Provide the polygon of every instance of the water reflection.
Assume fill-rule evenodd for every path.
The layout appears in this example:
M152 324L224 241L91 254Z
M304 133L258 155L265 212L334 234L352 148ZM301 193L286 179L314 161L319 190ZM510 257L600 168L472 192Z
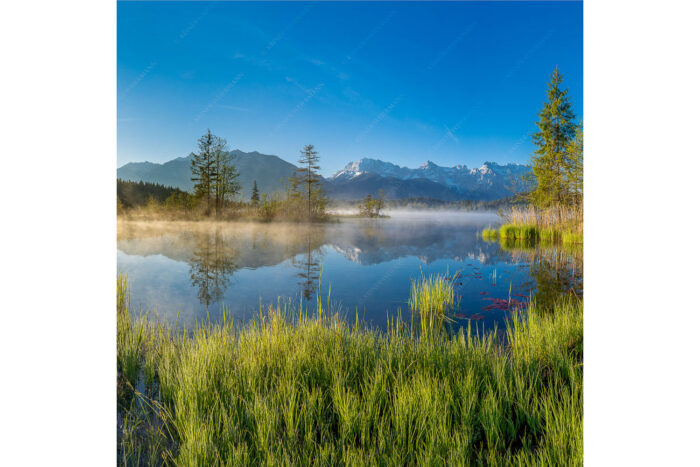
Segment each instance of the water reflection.
M456 286L455 292L460 296L460 315L483 314L480 325L501 327L508 314L496 308L488 308L487 300L508 298L510 294L533 296L542 307L550 307L562 293L582 296L583 282L582 249L540 246L482 241L480 233L485 226L497 224L498 217L461 214L437 219L433 217L397 217L367 220L351 219L338 223L310 225L281 224L169 222L159 223L118 222L118 264L131 278L132 304L145 310L157 310L169 319L179 315L180 322L187 325L206 318L210 308L213 321L223 304L230 309L233 319L244 321L257 315L260 304L274 303L279 299L305 300L312 311L320 281L324 295L332 286L332 297L353 320L356 311L369 322L384 328L388 316L406 308L411 280L422 274L464 272L464 278Z
M583 298L583 247L579 245L549 245L535 244L512 240L501 240L500 245L503 250L509 252L515 262L529 264L529 273L530 279L524 285L534 291L533 297L542 310L550 310L561 297L569 295L579 298Z
M238 250L232 242L224 242L223 236L219 226L209 231L200 231L193 234L194 240L193 257L189 260L190 270L190 275L192 286L197 288L199 301L208 311L210 303L220 301L227 287L230 283L232 274L237 269L236 260L239 255Z
M301 255L294 256L291 261L294 267L298 269L297 276L300 279L299 284L303 297L307 300L311 300L314 293L317 290L321 273L321 264L323 257L321 246L323 245L325 238L325 226L321 224L310 226L301 233L300 243L304 251Z

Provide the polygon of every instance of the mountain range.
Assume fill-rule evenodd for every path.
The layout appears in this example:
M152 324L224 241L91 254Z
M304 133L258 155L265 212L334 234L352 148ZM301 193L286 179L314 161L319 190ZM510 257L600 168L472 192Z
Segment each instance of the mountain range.
M233 163L240 174L241 192L244 198L249 198L255 179L260 193L271 193L284 191L283 182L289 176L293 174L297 167L273 155L267 155L256 152L245 152L238 150L232 150ZM151 182L179 188L191 192L195 184L191 180L191 156L177 158L162 164L147 162L128 163L117 169L117 177L123 180Z
M375 159L365 158L350 163L330 177L321 179L326 193L331 199L348 200L358 200L369 194L377 197L379 190L383 190L387 199L401 199L418 197L454 201L466 199L475 200L494 200L509 196L524 189L525 185L520 178L531 170L530 166L517 164L500 165L494 162L485 162L481 167L469 169L465 164L446 168L429 161L414 169ZM296 166L273 155L235 150L232 152L234 164L241 175L239 179L242 186L241 196L246 199L250 196L254 179L261 192L271 193L284 191L283 181L294 173ZM190 157L180 157L162 164L147 162L129 163L117 169L117 177L126 180L158 183L190 191L193 187L190 169Z
M379 189L383 189L390 200L411 197L426 197L451 201L464 199L477 200L491 200L503 198L523 190L525 186L521 179L522 175L531 171L530 166L515 164L500 165L494 162L485 162L481 167L469 169L465 164L452 167L444 167L428 161L416 169L402 167L392 163L374 159L364 158L356 162L351 162L328 179L329 185L328 191L331 197L342 199L359 199L367 193L375 194Z

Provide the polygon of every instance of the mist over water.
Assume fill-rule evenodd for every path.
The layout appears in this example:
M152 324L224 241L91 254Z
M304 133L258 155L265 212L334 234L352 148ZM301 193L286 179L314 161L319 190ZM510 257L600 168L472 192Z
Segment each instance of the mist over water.
M132 306L137 310L148 311L187 326L206 319L217 320L224 304L236 321L243 322L259 315L260 307L280 301L315 309L319 283L325 304L329 288L334 307L353 322L356 313L371 325L385 328L387 319L400 311L407 318L410 281L424 275L462 272L454 288L461 300L456 325L466 325L469 315L480 314L479 326L501 328L507 311L487 308L490 299L547 294L537 301L574 289L579 292L582 287L576 251L535 248L522 250L483 240L480 235L482 228L499 225L500 219L495 212L392 210L388 219L344 219L340 222L314 224L231 222L143 222L120 221L118 227L118 269L129 274Z

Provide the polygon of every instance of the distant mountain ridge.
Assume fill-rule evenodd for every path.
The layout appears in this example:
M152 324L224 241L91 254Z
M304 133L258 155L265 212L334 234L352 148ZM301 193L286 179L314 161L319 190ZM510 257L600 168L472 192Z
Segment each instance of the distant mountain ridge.
M326 193L331 199L354 200L364 198L368 193L376 197L381 189L388 199L400 199L420 197L451 201L467 199L478 201L488 201L507 197L526 188L521 176L531 171L530 166L512 163L504 165L486 161L481 167L471 169L462 164L451 167L443 167L429 161L414 169L376 159L364 158L350 163L330 177L322 179ZM273 155L233 150L233 162L241 175L239 179L242 185L241 198L249 199L254 179L261 193L284 192L283 181L294 173L296 166ZM117 170L117 177L124 180L151 182L191 191L193 187L190 168L190 157L180 157L162 164L147 162L125 164Z
M284 189L282 181L295 172L296 166L276 156L262 154L256 151L248 152L234 150L229 152L233 155L233 163L240 174L239 181L241 185L241 198L249 199L255 179L259 190L266 193L282 192ZM177 158L162 164L147 162L128 163L117 169L117 177L129 181L140 181L156 183L179 188L188 191L192 191L194 184L191 180L191 156Z
M399 190L413 186L418 190L412 196L423 196L449 200L463 199L484 200L492 200L502 198L524 190L526 186L521 177L532 170L529 166L513 163L502 165L492 162L485 162L481 167L469 169L466 165L457 165L453 167L440 166L431 161L427 161L418 168L413 169L371 158L364 158L347 165L328 179L331 185L347 187L360 186L368 193L373 193L375 183L377 192L382 183ZM337 197L352 199L359 194L350 189L336 193Z

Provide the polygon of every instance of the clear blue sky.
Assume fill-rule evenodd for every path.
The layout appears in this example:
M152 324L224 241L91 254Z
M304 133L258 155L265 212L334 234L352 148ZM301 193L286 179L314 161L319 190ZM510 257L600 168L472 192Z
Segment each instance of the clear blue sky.
M295 163L302 145L313 143L321 155L322 174L329 175L353 160L368 156L415 168L427 159L442 165L467 164L470 168L486 161L527 163L532 147L529 136L544 98L549 73L559 65L578 117L583 116L583 6L581 2L316 3L118 2L117 47L118 165L136 161L164 162L196 150L196 139L208 129L227 139L230 148L273 154Z

